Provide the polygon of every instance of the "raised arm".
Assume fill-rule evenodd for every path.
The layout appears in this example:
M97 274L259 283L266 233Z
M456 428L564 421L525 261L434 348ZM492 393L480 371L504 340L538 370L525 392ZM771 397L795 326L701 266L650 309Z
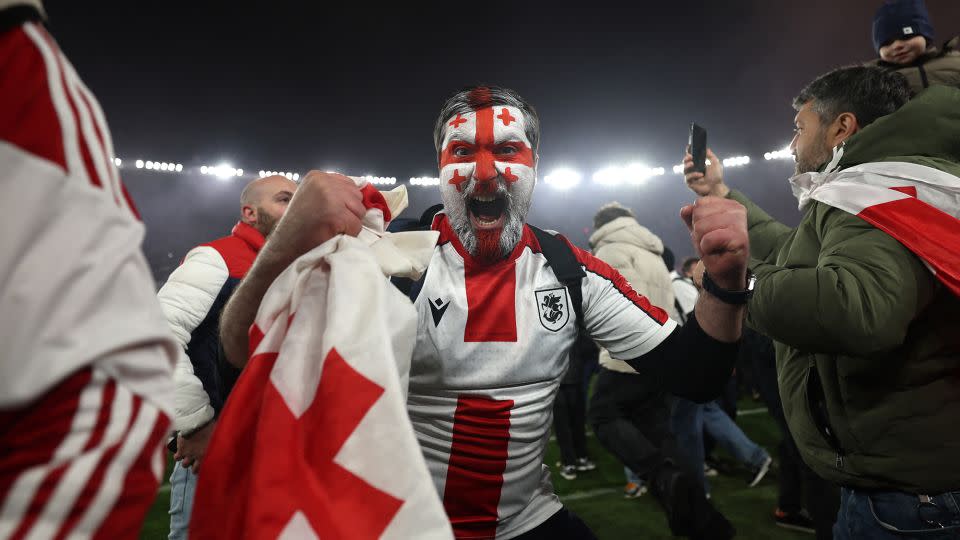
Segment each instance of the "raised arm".
M223 311L220 322L221 341L227 360L239 369L245 365L248 357L248 333L264 295L277 276L299 257L315 247L341 233L356 235L361 231L361 220L365 213L361 192L352 180L340 174L312 171L303 178L286 211L244 279L240 283Z

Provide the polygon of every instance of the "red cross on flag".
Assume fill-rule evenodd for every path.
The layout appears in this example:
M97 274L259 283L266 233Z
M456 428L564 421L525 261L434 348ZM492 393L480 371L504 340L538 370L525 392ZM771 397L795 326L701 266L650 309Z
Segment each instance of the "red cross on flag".
M191 538L376 539L450 539L453 534L410 424L405 405L406 388L418 319L411 302L384 277L384 269L409 277L424 270L438 233L406 233L403 242L383 233L385 223L407 204L405 187L382 194L367 184L363 189L368 211L360 238L339 235L298 259L277 278L265 295L250 333L250 359L221 413L200 475L190 533Z
M801 209L811 200L816 200L858 216L896 239L921 259L943 284L956 295L960 297L960 178L938 169L909 162L878 162L863 164L832 173L805 173L791 179L793 190L800 202Z

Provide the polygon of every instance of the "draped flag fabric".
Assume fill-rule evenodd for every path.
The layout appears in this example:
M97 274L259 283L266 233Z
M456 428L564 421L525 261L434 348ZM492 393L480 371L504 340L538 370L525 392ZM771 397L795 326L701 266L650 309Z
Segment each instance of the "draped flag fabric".
M805 173L791 179L792 188L800 203L801 210L810 200L815 200L858 216L896 239L920 258L942 283L955 295L960 296L960 178L935 168L914 163L889 161L866 163L835 172L821 173ZM839 161L839 154L833 161ZM829 164L825 170L832 170Z
M360 238L339 235L299 258L277 278L265 295L250 333L250 358L219 419L199 479L190 531L191 538L375 539L450 539L452 532L411 427L404 402L418 319L410 301L390 284L385 274L417 278L424 270L437 238L435 232L384 233L386 223L407 204L404 187L382 194L368 184L362 187L368 210Z

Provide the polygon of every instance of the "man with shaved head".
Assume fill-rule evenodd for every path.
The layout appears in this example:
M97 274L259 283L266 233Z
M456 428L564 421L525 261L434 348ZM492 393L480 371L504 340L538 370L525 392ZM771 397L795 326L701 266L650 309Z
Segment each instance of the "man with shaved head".
M175 373L175 395L176 465L171 477L170 524L170 539L186 538L198 470L212 433L216 418L236 377L235 371L219 361L220 339L217 329L220 313L237 284L244 276L284 212L297 187L293 181L279 175L257 179L247 184L241 195L240 220L233 228L230 235L196 247L188 252L182 263L170 276L158 294L165 316L185 354L181 354Z

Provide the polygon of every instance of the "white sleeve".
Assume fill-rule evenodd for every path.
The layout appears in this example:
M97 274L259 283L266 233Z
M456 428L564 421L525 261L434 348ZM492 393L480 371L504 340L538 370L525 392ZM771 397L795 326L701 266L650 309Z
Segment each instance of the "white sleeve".
M615 359L628 360L641 356L656 347L676 328L677 324L664 310L652 304L644 297L636 292L619 272L591 255L583 253L581 259L586 275L581 284L585 325L591 337Z
M202 246L189 251L182 264L173 271L158 294L162 310L181 348L174 373L175 397L175 408L174 429L181 431L191 431L203 425L213 417L214 411L199 379L194 373L192 364L185 352L192 333L207 316L229 275L226 264L219 252L208 246Z
M673 287L676 300L683 312L682 315L685 317L693 312L699 295L697 288L691 283L683 279L673 279Z

